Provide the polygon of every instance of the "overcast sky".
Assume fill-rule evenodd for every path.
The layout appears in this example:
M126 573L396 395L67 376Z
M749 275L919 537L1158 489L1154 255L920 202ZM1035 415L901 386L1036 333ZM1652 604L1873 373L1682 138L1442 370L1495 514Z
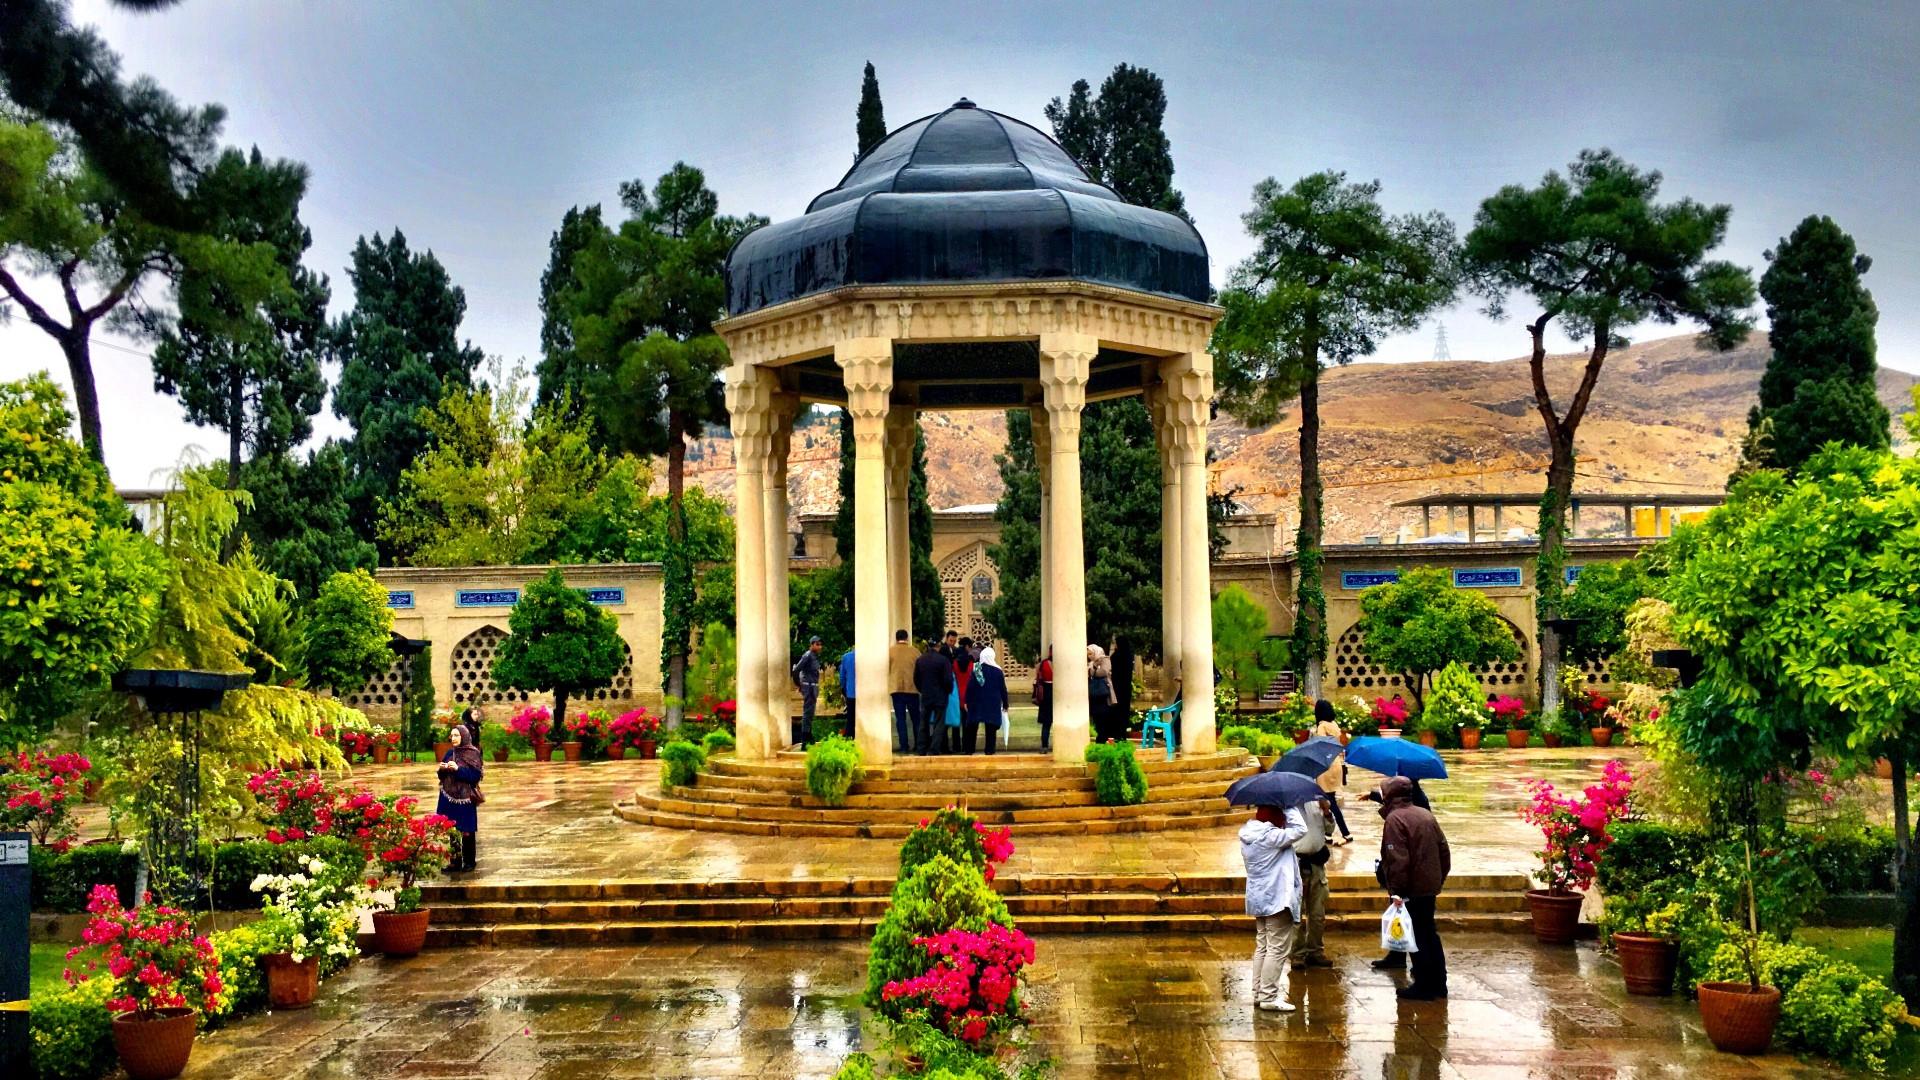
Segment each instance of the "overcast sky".
M1587 146L1607 146L1667 177L1667 192L1734 206L1727 257L1761 270L1763 252L1807 213L1830 213L1873 256L1883 364L1920 371L1920 125L1915 124L1920 5L1897 3L1592 3L1586 0L1426 3L855 3L555 4L198 0L145 16L82 0L76 20L96 24L132 74L150 74L183 101L225 104L228 141L308 163L313 178L303 213L315 236L308 263L332 277L336 314L352 302L343 270L356 236L398 228L440 257L469 299L464 333L490 354L537 357L537 285L550 233L568 206L602 201L617 211L616 184L688 161L704 169L726 212L792 217L851 165L861 63L876 63L890 126L897 127L962 97L1044 127L1043 105L1081 76L1097 84L1118 61L1147 66L1165 78L1177 184L1210 247L1216 284L1250 248L1238 224L1255 181L1330 168L1381 181L1391 211L1442 209L1465 227L1479 201L1505 182L1533 182ZM118 484L139 485L194 443L219 456L220 434L184 424L174 401L154 396L144 342L96 348L109 462ZM1518 320L1496 325L1467 304L1443 316L1455 359L1500 359L1525 351ZM64 365L51 342L19 318L0 330L0 377ZM1425 360L1434 354L1433 327L1386 344L1381 360ZM321 434L344 431L328 411Z

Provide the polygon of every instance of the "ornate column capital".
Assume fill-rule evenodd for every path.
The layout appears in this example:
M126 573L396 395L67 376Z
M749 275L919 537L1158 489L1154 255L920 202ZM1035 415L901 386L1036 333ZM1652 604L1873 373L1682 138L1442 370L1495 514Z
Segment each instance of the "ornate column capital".
M1165 446L1179 462L1203 461L1213 393L1212 357L1201 352L1170 357L1162 362L1160 372Z
M724 389L735 446L734 451L737 459L762 458L769 454L776 421L773 399L777 389L777 382L772 372L754 365L736 364L727 371L724 381Z
M790 449L793 424L803 406L798 394L776 389L770 396L770 453L773 465L783 471Z
M911 406L894 406L889 410L885 422L885 441L890 488L897 485L898 492L890 491L890 495L905 496L912 465L913 450L917 440L917 413Z
M1098 353L1098 339L1091 335L1072 333L1042 333L1039 344L1039 380L1043 393L1043 404L1053 432L1078 435L1092 361Z
M853 433L857 448L867 445L880 446L884 437L884 425L891 408L893 352L891 338L870 337L842 339L834 344L834 360L843 372L848 411L853 421Z

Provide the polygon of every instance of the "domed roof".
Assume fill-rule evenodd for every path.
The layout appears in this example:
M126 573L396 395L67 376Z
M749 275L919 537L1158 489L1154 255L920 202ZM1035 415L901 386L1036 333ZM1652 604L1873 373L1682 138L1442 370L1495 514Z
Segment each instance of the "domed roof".
M852 285L891 285L1074 279L1201 302L1210 300L1206 245L1190 223L1171 214L1122 202L1112 190L1096 182L1051 138L1029 125L962 100L949 109L899 128L857 161L838 186L814 198L804 215L757 230L741 240L727 259L728 313L738 315L809 295Z

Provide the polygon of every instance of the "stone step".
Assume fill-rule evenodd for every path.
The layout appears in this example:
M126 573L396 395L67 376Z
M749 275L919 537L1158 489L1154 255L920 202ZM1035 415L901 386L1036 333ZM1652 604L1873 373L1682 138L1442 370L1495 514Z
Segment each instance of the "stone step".
M1038 809L1098 805L1097 793L1090 783L1082 789L1054 789L1007 793L996 786L954 792L945 797L953 803L975 811ZM747 788L710 784L705 776L695 786L675 788L678 797L713 803L732 803L743 806L824 809L831 809L804 790L766 787ZM862 793L862 786L857 785L839 810L898 810L925 814L934 801L921 792ZM1231 779L1154 786L1149 789L1149 802L1165 802L1199 798L1220 798Z
M710 798L698 788L677 787L667 794L644 790L635 793L633 805L644 810L673 814L765 822L839 824L845 823L918 825L935 807L880 808L827 808L814 801L812 806L773 806ZM985 826L1075 822L1153 816L1186 816L1230 812L1217 790L1192 797L1149 801L1133 805L1103 806L1097 803L1048 807L995 809L969 804L970 811Z
M1090 794L1096 790L1092 776L1008 778L997 776L970 775L941 779L870 779L854 784L849 790L849 799L867 796L917 796L917 806L943 800L949 802L962 798L1036 796L1066 792ZM808 794L803 772L796 771L788 775L739 775L701 771L694 786L707 791L776 794L804 797ZM1165 788L1205 787L1222 793L1229 784L1256 771L1250 767L1184 771L1149 777L1149 794Z
M936 780L971 777L990 777L994 779L1091 778L1092 768L1082 763L1056 764L1050 756L1006 753L993 755L965 755L895 758L890 765L869 767L870 774L890 780ZM1191 771L1206 771L1241 768L1247 759L1240 751L1180 756L1169 762L1160 750L1135 753L1150 780L1157 775ZM725 753L710 758L705 770L724 775L777 777L804 773L804 755L788 750L771 761L745 762Z
M664 828L765 836L903 839L917 823L918 815L909 815L913 820L844 823L815 821L769 821L668 812L630 803L616 805L615 813L625 821ZM1239 824L1247 818L1243 811L1224 810L1195 814L1167 814L1151 803L1142 805L1148 813L1075 820L1024 821L1008 825L1014 836L1073 833L1091 835L1203 829Z

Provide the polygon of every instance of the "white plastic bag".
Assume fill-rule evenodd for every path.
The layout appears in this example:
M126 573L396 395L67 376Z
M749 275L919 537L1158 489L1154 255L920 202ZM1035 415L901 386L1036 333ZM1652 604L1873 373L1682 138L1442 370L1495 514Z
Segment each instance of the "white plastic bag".
M1401 901L1393 900L1388 906L1381 918L1381 947L1387 951L1411 954L1418 951L1414 938L1409 915Z

